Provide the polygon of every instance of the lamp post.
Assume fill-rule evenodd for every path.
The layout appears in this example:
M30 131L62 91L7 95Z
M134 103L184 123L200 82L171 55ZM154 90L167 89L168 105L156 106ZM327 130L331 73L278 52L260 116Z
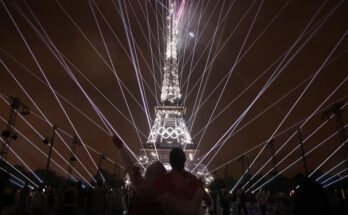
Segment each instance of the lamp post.
M304 149L303 146L303 142L301 129L299 127L298 132L300 143L301 152L302 158L303 163L306 176L308 177L309 174L306 160L305 155Z
M347 168L348 166L348 144L346 143L345 143L348 138L347 132L346 131L344 122L343 117L343 107L345 104L345 102L343 101L334 104L323 113L322 116L323 119L328 120L334 117L335 118L336 126L338 134L338 137L341 144L344 144L342 148L343 156L345 160L345 164Z
M247 173L246 178L248 182L246 183L249 183L251 178L250 163L250 158L248 154L244 154L240 156L240 160L242 164L242 170L243 168L242 172L244 173L245 172ZM243 179L242 178L243 182L245 179L242 175Z
M275 148L274 141L275 143L274 139L271 139L268 143L269 151L270 149L271 154L273 169L272 171L275 173L278 173L277 164L277 158L275 154Z
M46 145L50 144L50 147L47 161L46 168L46 181L47 179L49 168L51 157L53 145L56 129L57 129L59 128L55 125L52 126L53 130L51 138L47 137L43 140L43 143Z
M102 164L104 159L105 161L106 157L103 153L101 153L99 154L98 165L98 169L97 173L98 177L100 177L99 179L102 181L104 181L104 178L101 171L102 169Z
M223 169L224 173L224 175L225 181L228 177L228 165L224 165Z
M74 155L76 147L76 146L80 144L80 142L77 136L75 135L73 138L70 148L71 151L69 160L69 164L68 171L69 177L72 177L72 169L73 165L76 160L76 157Z
M250 163L250 157L248 153L246 156L247 167L248 173L248 182L249 184L251 180L251 176Z
M104 154L102 152L100 155L99 153L98 165L98 169L101 170L102 166L103 159L104 161L106 158Z
M120 172L120 168L118 163L114 163L114 177L116 178L121 176Z

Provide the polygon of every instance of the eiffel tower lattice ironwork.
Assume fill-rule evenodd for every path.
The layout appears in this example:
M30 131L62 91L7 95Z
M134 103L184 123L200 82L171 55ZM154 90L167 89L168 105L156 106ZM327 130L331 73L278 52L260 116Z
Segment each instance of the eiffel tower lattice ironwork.
M180 104L182 98L179 80L178 70L177 51L178 44L177 37L177 31L179 16L177 12L177 6L175 1L169 0L167 22L166 49L164 66L163 71L163 80L160 99L162 104L155 107L155 118L150 133L142 151L142 155L140 157L140 161L146 166L159 159L165 166L169 168L169 154L171 149L175 147L180 147L184 149L187 158L186 167L187 170L191 170L198 162L196 158L199 154L199 150L197 150L197 145L192 142L192 139L184 117L186 113L186 108ZM195 172L198 176L207 171L204 165L200 165L200 167L195 169Z

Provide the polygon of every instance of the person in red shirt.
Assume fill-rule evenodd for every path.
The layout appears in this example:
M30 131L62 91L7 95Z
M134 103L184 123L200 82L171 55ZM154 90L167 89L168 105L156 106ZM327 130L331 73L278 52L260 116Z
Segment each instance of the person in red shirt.
M184 152L181 148L173 148L170 153L169 159L172 169L173 170L156 179L154 183L155 189L160 193L169 193L174 196L179 198L183 198L192 199L196 190L200 185L200 181L193 175L184 169L185 164L186 160L186 156Z
M166 174L159 177L155 180L153 185L155 190L164 200L162 204L163 209L167 215L171 215L184 214L190 215L194 215L199 214L203 199L209 207L211 203L209 196L203 188L201 181L198 180L198 178L187 171L185 169L186 156L184 152L181 148L176 147L172 149L169 156L169 160L172 170ZM175 197L167 199L169 200L165 202L166 196Z
M166 173L162 171L163 164L158 161L149 166L146 171L145 178L142 178L140 174L139 168L135 167L123 146L123 142L115 135L112 139L118 149L123 160L125 162L138 199L143 200L133 211L139 211L140 214L156 214L177 215L197 215L199 213L203 199L209 207L211 202L209 197L198 178L185 170L184 168L186 160L186 156L183 150L179 148L173 148L170 154L170 163L172 167L172 171Z

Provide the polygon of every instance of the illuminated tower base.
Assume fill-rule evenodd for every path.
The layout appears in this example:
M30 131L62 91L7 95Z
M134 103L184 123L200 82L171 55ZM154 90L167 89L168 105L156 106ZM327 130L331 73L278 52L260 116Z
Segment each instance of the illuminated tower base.
M146 163L151 163L158 159L164 163L169 163L169 153L172 148L177 147L183 148L186 154L188 161L194 161L193 156L196 146L192 142L191 137L185 122L184 117L187 108L179 106L156 106L155 109L156 116L146 144L144 144L143 155L140 160ZM197 150L196 154L200 152Z

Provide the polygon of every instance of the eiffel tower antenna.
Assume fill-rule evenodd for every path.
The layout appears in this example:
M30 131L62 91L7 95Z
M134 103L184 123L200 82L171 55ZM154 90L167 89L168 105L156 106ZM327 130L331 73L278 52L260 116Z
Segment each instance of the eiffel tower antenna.
M181 98L181 94L180 89L178 73L177 49L177 36L178 18L176 14L176 4L171 0L169 2L169 10L167 18L167 24L168 29L166 41L166 49L164 66L162 87L161 94L161 101L163 104L172 105L176 103L177 105Z

